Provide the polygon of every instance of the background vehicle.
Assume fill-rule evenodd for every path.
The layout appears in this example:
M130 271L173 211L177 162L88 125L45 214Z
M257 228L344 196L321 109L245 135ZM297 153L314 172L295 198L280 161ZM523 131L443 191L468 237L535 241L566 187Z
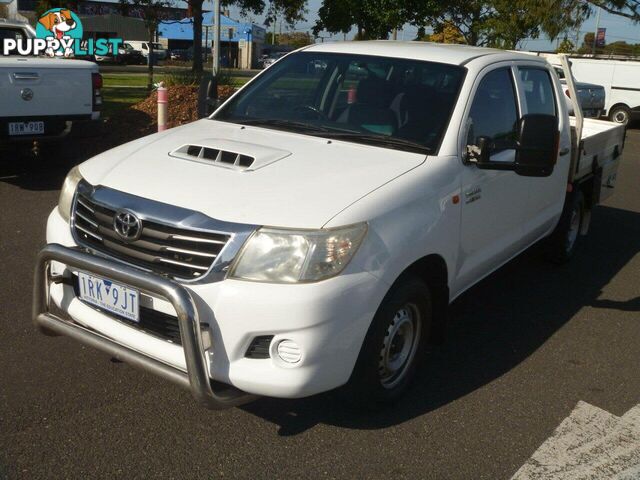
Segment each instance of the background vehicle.
M43 57L0 56L0 96L2 103L0 110L0 143L8 143L57 139L69 133L73 123L98 121L100 117L102 79L96 64L82 60L60 59ZM6 22L0 22L0 39L13 38L32 38L36 35L31 27L25 24Z
M131 64L136 65L144 64L146 62L142 53L134 49L130 44L125 42L118 50L118 55L115 57L111 54L103 56L95 55L95 61L99 63L115 63L123 65L127 65Z
M582 76L580 81L577 80L574 73L574 80L579 102L581 106L583 115L590 118L599 118L604 114L605 110L607 93L602 85L587 82L593 81L592 77ZM546 58L549 63L554 66L554 69L559 78L566 97L565 101L570 115L574 115L572 102L569 96L569 92L563 68L561 64L560 56L557 54L535 53L530 53L532 54ZM529 52L520 52L529 54Z
M606 93L605 88L601 85L576 81L575 84L578 97L578 101L585 117L594 118L600 118L605 111ZM559 78L565 94L567 97L566 101L570 114L574 114L571 100L569 98L569 91L563 69L559 66L555 66L555 70Z
M589 80L604 86L606 93L606 102L604 114L612 121L626 125L632 119L640 118L640 61L628 61L585 58L572 58L572 69L576 78L580 80Z
M263 68L267 68L273 64L278 60L286 55L291 52L277 52L273 54L264 59L261 63Z
M38 258L34 312L36 323L47 332L67 335L190 388L195 397L211 408L236 405L260 395L289 398L302 397L340 387L349 398L378 405L395 400L408 388L428 341L443 327L449 302L533 244L544 239L551 260L564 263L574 254L580 236L587 234L593 206L613 193L625 130L620 124L585 118L574 99L575 119L568 116L563 89L546 59L496 50L413 42L338 42L315 45L287 56L249 82L209 118L124 145L84 163L70 172L46 230L48 246ZM571 98L578 98L567 61L562 58ZM63 310L68 317L45 313L48 300Z
M128 44L135 50L139 51L145 58L148 57L149 51L149 42L143 41L127 41L127 45ZM161 43L154 42L153 45L154 53L154 57L158 60L165 60L167 57L167 51Z
M169 52L169 56L171 60L183 61L187 61L191 59L192 57L192 52L190 56L189 51L190 50L184 49L174 49Z

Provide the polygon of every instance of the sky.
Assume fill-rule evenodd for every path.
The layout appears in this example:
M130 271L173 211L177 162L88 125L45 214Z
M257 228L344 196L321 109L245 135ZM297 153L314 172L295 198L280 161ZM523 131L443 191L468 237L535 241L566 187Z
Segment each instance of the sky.
M608 44L617 41L625 41L629 43L640 43L640 24L634 25L630 20L601 11L599 26L606 29L606 40ZM295 31L310 31L317 18L317 12L323 0L308 0L308 12L306 20L295 25ZM548 38L527 39L520 45L520 49L531 50L546 50L555 49L555 42L551 42ZM595 13L584 23L579 32L572 33L569 37L575 44L576 33L579 35L578 47L581 43L586 32L595 31L596 17ZM398 34L398 39L410 40L416 37L418 27L406 25ZM338 41L343 39L343 35L339 34L325 39L324 41ZM231 13L232 18L239 18L239 10L232 8ZM263 17L258 16L251 19L256 23L262 25ZM352 31L347 35L347 39L351 39L356 32ZM288 26L283 25L281 30L286 31ZM209 8L213 8L211 2Z

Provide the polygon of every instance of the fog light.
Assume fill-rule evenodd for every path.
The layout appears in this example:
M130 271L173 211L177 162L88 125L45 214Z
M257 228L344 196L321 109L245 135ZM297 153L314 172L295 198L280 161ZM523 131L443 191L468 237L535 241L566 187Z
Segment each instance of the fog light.
M279 342L277 346L277 351L278 355L284 362L291 363L298 363L301 358L301 349L294 341L290 340L284 340Z

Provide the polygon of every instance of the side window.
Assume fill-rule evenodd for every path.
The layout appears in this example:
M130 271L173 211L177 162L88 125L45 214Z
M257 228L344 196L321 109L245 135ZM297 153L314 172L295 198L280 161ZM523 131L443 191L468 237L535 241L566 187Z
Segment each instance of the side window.
M11 39L18 41L22 39L27 38L24 30L17 28L6 28L0 27L0 44L5 40ZM17 48L8 52L9 55L17 55Z
M527 112L533 114L539 114L556 115L556 108L554 91L550 76L548 71L544 69L531 67L519 67L518 69L522 85L524 90L527 107Z
M483 136L491 138L495 151L513 148L517 136L518 112L515 90L510 68L501 68L488 73L481 81L476 91L469 115L470 124L467 144L477 146L479 137Z

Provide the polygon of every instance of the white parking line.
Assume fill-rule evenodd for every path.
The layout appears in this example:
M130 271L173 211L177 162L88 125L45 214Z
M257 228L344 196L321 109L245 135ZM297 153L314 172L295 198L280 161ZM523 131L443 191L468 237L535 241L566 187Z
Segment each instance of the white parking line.
M599 408L580 401L572 412L511 479L514 480L560 480L599 479L636 480L640 479L640 404L630 410L621 417L617 417Z

